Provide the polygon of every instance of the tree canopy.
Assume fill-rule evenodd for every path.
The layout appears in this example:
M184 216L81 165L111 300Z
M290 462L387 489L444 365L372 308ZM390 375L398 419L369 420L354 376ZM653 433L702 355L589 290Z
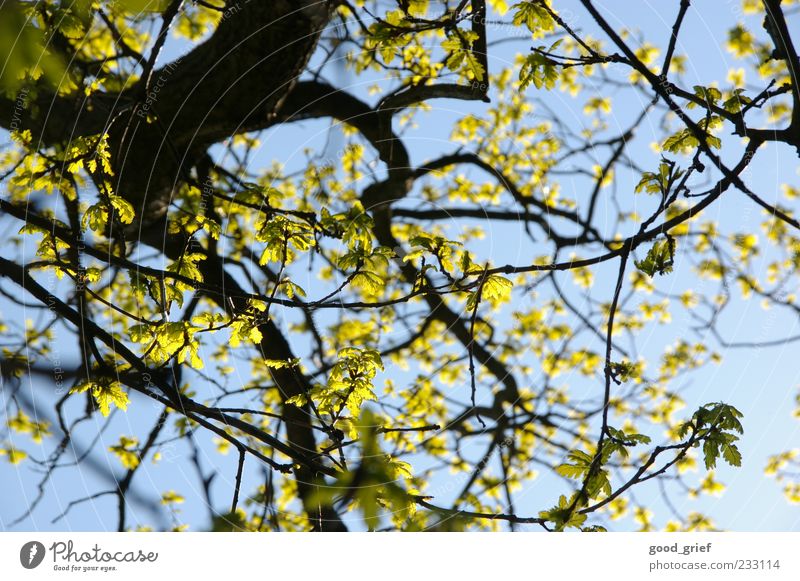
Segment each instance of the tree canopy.
M797 324L800 263L797 161L800 151L800 62L796 46L800 3L788 0L737 0L719 8L677 0L650 9L626 4L624 17L594 0L271 0L265 3L211 0L11 0L0 5L0 127L5 129L0 165L2 388L5 419L0 452L36 490L20 519L34 512L47 493L61 496L62 518L104 498L116 504L103 521L120 530L161 526L139 509L167 512L182 529L178 506L191 494L202 498L212 530L605 530L630 517L639 529L709 530L726 524L674 505L673 498L718 493L723 487L714 468L742 465L741 443L759 430L717 388L690 386L692 376L726 364L719 347L749 349L798 344L772 322L745 333L725 322L752 303L779 314L781 323ZM800 502L799 451L777 449L763 470L779 479L789 502ZM139 486L168 462L198 476L193 490L163 489L155 503ZM93 491L52 490L50 483L67 471L95 471L106 482ZM722 37L688 38L685 28L728 10L731 24ZM728 67L720 74L703 65L709 51L723 50ZM637 499L648 490L661 494L658 503ZM776 382L770 388L789 393L795 386Z

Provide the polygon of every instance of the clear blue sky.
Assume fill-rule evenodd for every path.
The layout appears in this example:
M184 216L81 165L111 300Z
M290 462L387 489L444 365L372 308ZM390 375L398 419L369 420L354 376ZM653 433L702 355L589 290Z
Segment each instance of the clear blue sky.
M707 342L724 356L722 365L705 367L673 385L687 401L686 414L702 403L722 400L739 408L744 414L745 434L742 440L743 466L735 470L723 465L717 470L718 478L729 487L722 496L691 500L677 492L671 497L680 511L698 510L709 514L720 527L733 530L797 530L800 526L800 507L786 503L779 485L762 475L767 455L800 445L800 423L791 417L800 378L797 344L758 350L723 349L703 330L689 330L692 322L677 308L671 326L648 326L637 339L641 355L652 361L679 338ZM63 469L49 482L45 499L34 514L14 527L18 530L95 530L115 527L115 498L110 496L76 507L65 519L50 523L71 501L109 486L86 467L80 471ZM723 84L732 59L722 45L728 27L737 20L737 2L693 3L678 43L678 52L691 55L684 86L716 80ZM208 525L207 512L193 467L184 461L189 450L179 442L164 450L164 459L157 465L145 464L136 478L140 491L154 499L164 490L173 489L187 497L178 519L196 529ZM417 117L418 126L406 135L413 162L419 163L454 150L449 138L452 122L470 111L479 115L485 106L442 100L432 102L433 110ZM255 164L276 160L291 168L303 164L303 148L325 149L328 122L303 122L267 132ZM757 300L738 302L721 322L729 338L776 338L799 334L797 318L762 310ZM664 47L678 2L601 2L613 25L637 27L650 43ZM745 180L767 201L779 200L779 183L798 184L797 159L792 151L772 147L758 155ZM38 477L26 463L20 470L0 461L3 494L0 498L0 528L7 528L31 501ZM543 251L532 246L519 230L506 225L490 230L486 240L475 246L476 253L498 263L524 264ZM718 220L722 233L738 230L759 231L761 212L736 191L731 191L704 214ZM117 414L103 436L102 449L115 441L119 433L140 434L151 425L158 410L143 398L134 396L128 414ZM531 515L553 503L559 493L566 492L562 482L544 473L528 484L516 501L518 515ZM208 436L200 434L197 441L218 475L214 485L216 509L223 510L230 501L236 458L217 456ZM627 126L648 98L630 90L611 90L614 112L610 120L610 135ZM530 95L544 98L563 119L574 125L591 121L581 112L588 93L574 97L556 90L543 95L530 88ZM677 263L674 274L655 280L659 290L676 294L688 289L712 291L711 283L700 281L689 264ZM646 168L654 168L657 159L647 145L662 135L659 127L644 127L629 153ZM669 515L663 509L656 483L635 487L635 498L640 504L653 505L658 517L655 525L663 525ZM495 74L517 52L524 52L531 42L523 40L499 45L491 54L490 71ZM597 33L587 14L580 7L558 2L561 12L574 28ZM591 293L598 300L608 300L616 263L595 269L597 284ZM170 526L169 518L134 511L132 521L157 526ZM561 189L575 192L579 201L589 182L583 178L565 178ZM244 492L252 491L261 480L261 471L249 461ZM2 301L3 319L21 322L28 314ZM74 438L85 447L103 420L98 415L97 425L84 427ZM631 173L619 176L619 191L631 192L636 180ZM335 82L343 87L363 82L338 70ZM101 458L115 474L122 472L115 457ZM490 27L490 33L496 40L508 33L508 27ZM617 530L636 529L635 523L625 520L614 523ZM34 381L29 393L39 398L46 387ZM389 367L382 378L402 379L403 373ZM574 378L576 392L588 387L585 379ZM350 89L374 103L375 97L365 97L365 85ZM183 49L176 43L164 57L169 59ZM336 133L326 151L336 153ZM735 147L725 152L732 160L738 151ZM21 448L36 450L33 446L19 439ZM307 348L301 339L296 348L301 352ZM583 296L573 294L578 307ZM70 402L76 411L83 403Z

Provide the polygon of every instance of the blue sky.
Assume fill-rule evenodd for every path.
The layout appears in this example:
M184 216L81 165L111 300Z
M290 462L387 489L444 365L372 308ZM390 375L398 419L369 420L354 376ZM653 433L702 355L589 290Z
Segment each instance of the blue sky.
M744 531L799 530L800 508L786 503L779 485L762 475L767 456L800 445L800 423L791 417L800 378L800 367L796 364L797 344L757 350L724 349L703 329L690 329L692 323L681 309L675 309L673 323L665 326L649 325L637 338L640 354L651 362L680 337L708 343L724 357L721 365L710 365L673 384L687 401L686 416L700 404L722 400L735 406L744 413L743 467L735 469L720 465L716 475L728 487L723 495L692 500L677 491L671 498L679 511L705 511L722 528ZM93 470L60 470L48 485L46 496L36 513L12 528L19 530L98 530L115 526L116 498L109 496L75 507L66 518L52 523L70 501L108 487ZM736 2L693 4L682 30L677 52L690 55L683 86L717 80L722 85L733 60L723 45L727 29L739 19ZM141 491L151 499L172 488L187 497L176 518L198 529L208 524L208 513L192 466L184 461L189 451L184 443L166 446L163 460L155 466L146 461L136 479ZM267 131L253 166L277 160L289 169L301 167L306 146L334 155L340 148L336 131L328 142L328 121L307 121ZM485 105L441 100L432 102L433 111L417 116L417 127L406 135L414 164L451 152L455 147L449 138L452 122L469 112L480 115ZM797 318L762 309L757 300L737 301L720 323L729 338L771 339L799 334ZM600 2L613 25L637 28L652 45L665 47L677 3L651 1L634 3ZM780 183L798 184L797 157L790 149L771 146L758 154L745 180L768 201L780 200ZM487 238L474 246L475 252L499 264L525 264L544 251L533 247L517 228L504 224L489 230ZM0 462L4 494L0 500L0 528L7 528L31 501L38 477L28 465L19 469ZM718 220L721 232L758 231L763 214L739 192L731 190L703 215ZM199 450L216 472L214 508L221 510L230 502L236 457L216 455L210 436L198 434ZM528 516L552 505L558 494L566 492L562 482L543 472L539 478L527 484L516 500L517 513ZM141 397L134 397L128 414L117 414L103 435L105 448L121 433L140 433L151 425L159 411ZM626 128L645 104L647 96L628 89L614 89L608 94L614 100L609 135ZM557 90L544 94L529 88L530 97L540 97L565 120L577 126L591 121L581 110L590 93L574 97ZM654 280L658 290L678 294L687 289L712 291L711 283L699 280L688 262L677 262L674 273ZM664 135L659 127L644 125L631 148L631 155L646 168L656 167L657 158L648 144ZM634 496L638 504L651 505L658 516L655 525L663 525L667 518L656 483L635 487ZM516 52L524 52L531 41L524 40L500 45L490 54L490 73L507 66ZM574 3L557 3L571 27L598 35L588 15ZM366 97L365 87L379 78L359 79L339 69L329 78L373 103L377 97ZM596 283L592 297L608 300L616 267L616 263L595 268ZM561 182L562 191L573 192L579 201L590 184L586 178L567 177ZM132 520L158 527L171 525L170 515L160 517L133 509ZM85 447L104 421L99 416L76 434L75 440ZM261 470L249 461L243 491L252 491L262 480ZM4 320L23 321L29 314L0 301ZM617 186L620 192L631 192L638 178L630 172L619 173ZM621 194L643 214L652 201ZM99 458L114 473L122 473L117 459L111 456ZM39 398L44 388L35 378L25 392ZM390 367L380 378L402 380L404 373ZM489 29L491 37L499 40L509 29L498 25ZM737 145L724 149L724 159L733 160L741 150ZM165 61L186 48L175 42L163 57ZM636 529L632 520L614 522L615 530ZM305 339L289 335L299 353L306 350ZM576 393L593 385L576 378ZM585 297L573 289L572 295L578 307ZM608 71L624 81L628 70ZM771 255L765 252L755 266L766 264ZM310 278L303 286L309 291L316 283ZM68 405L79 411L82 402L72 401ZM599 207L610 219L613 208ZM564 287L569 287L569 274L563 274ZM446 482L434 482L432 487L442 489ZM597 153L601 164L608 152ZM758 83L749 70L748 80ZM231 382L247 380L233 376Z

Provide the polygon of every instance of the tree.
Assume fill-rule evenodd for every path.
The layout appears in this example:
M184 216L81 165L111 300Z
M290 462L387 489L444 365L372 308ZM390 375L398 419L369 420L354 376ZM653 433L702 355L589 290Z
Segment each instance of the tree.
M659 7L665 23L646 42L629 14L625 27L596 1L525 0L511 6L502 0L149 1L5 1L0 8L0 123L11 135L2 157L4 243L0 260L0 289L4 297L2 377L7 429L2 452L13 465L36 467L40 493L25 512L34 511L55 475L64 469L104 471L111 484L88 497L73 497L67 512L103 495L116 498L118 511L107 519L121 530L146 523L130 518L130 506L148 503L135 478L174 445L193 452L176 459L196 468L215 530L290 530L516 528L604 530L618 517L633 513L644 531L653 527L652 508L631 495L661 482L668 507L671 496L719 491L716 464L741 465L742 413L721 400L683 411L682 377L721 362L714 345L754 347L797 341L774 333L735 341L725 334L724 316L752 297L796 320L800 242L793 204L800 191L786 171L800 152L799 60L791 33L797 2L742 0L726 42L732 64L727 78L696 78L705 54L696 42L686 54L681 30L704 12L683 0ZM460 113L431 156L413 137L421 124L445 123L428 112L444 105ZM225 485L231 504L221 509L211 491L219 460L203 456L212 436L222 454L233 452L236 468ZM751 165L779 155L783 192L747 178ZM766 471L784 476L790 501L799 499L791 473L797 452L777 452ZM554 478L553 496L519 497L538 469ZM671 516L669 529L703 530L715 527L706 514ZM282 144L293 135L311 136L302 161L281 159ZM757 209L762 233L731 218L736 206ZM246 472L264 474L256 490L242 490ZM182 494L166 489L160 502L174 509ZM72 446L88 429L96 434L79 454ZM323 124L336 152L311 134ZM581 104L583 119L561 106L563 98ZM111 473L97 457L114 457ZM693 341L690 325L706 331Z

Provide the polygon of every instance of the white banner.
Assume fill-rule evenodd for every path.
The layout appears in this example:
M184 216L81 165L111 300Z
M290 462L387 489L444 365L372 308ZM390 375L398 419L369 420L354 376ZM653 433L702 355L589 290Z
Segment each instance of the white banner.
M191 579L258 580L322 578L379 581L422 579L490 580L513 574L523 578L590 579L599 574L617 581L651 579L800 579L800 533L595 533L573 534L521 533L353 533L331 534L143 533L30 533L0 533L0 573L3 579L15 580L104 578L115 581L153 579Z

